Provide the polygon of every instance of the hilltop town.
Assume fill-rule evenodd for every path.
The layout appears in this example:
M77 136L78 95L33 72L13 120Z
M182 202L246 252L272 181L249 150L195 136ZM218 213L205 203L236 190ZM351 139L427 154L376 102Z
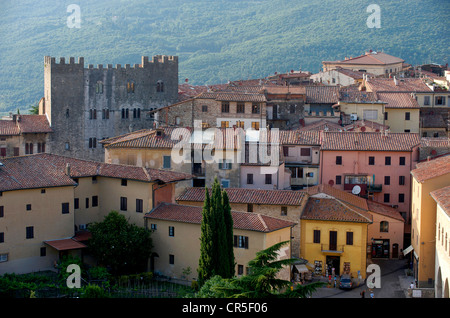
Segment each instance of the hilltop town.
M90 224L100 222L113 210L125 216L129 222L150 231L154 247L145 269L163 277L196 282L200 247L201 219L206 190L217 180L229 197L234 225L234 245L237 276L248 274L248 263L258 252L278 242L290 241L279 257L297 258L299 263L279 273L285 279L300 283L311 281L311 277L348 275L365 279L372 259L409 259L417 289L432 290L435 298L450 297L450 141L449 137L450 69L445 65L411 65L401 58L383 52L367 51L356 57L344 57L336 61L323 61L321 71L315 74L302 70L212 85L191 85L187 80L180 82L177 56L144 56L138 65L84 65L84 59L45 57L43 95L36 114L11 114L0 121L0 274L52 271L62 256L80 256L86 263L97 264L88 252Z

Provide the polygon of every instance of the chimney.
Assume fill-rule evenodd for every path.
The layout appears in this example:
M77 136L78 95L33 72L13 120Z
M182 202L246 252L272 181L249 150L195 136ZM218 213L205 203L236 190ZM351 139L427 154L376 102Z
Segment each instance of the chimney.
M395 75L394 78L394 83L397 87L398 85L398 81Z
M67 163L66 166L65 170L65 174L70 177L71 167L69 163Z

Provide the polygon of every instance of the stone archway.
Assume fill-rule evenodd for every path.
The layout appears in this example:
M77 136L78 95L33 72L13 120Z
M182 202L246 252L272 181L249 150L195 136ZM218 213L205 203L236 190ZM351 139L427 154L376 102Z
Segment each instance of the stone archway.
M443 298L450 298L449 283L448 278L446 278L444 287L444 291Z
M436 280L435 294L435 298L442 298L442 280L441 269L439 266L438 273Z

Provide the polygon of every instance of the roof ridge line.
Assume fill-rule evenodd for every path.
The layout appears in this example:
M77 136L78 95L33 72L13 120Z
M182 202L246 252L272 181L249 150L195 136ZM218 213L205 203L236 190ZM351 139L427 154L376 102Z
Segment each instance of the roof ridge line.
M363 218L367 220L372 223L374 222L371 220L366 216L362 214L354 209L355 206L344 201L342 201L334 197L334 199L349 209ZM370 211L368 210L362 209L360 210L364 210L368 212ZM350 205L352 206L349 206Z

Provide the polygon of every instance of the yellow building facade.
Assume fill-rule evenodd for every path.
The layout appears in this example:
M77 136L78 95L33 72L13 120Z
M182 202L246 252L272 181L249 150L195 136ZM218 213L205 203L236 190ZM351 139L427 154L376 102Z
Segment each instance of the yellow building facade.
M413 264L415 278L418 283L418 287L424 287L429 288L434 286L435 276L435 259L436 255L435 251L436 247L436 202L429 193L450 185L450 156L446 156L417 164L416 168L410 172L413 176L412 185L412 210L411 233L411 243L412 251L410 256Z

